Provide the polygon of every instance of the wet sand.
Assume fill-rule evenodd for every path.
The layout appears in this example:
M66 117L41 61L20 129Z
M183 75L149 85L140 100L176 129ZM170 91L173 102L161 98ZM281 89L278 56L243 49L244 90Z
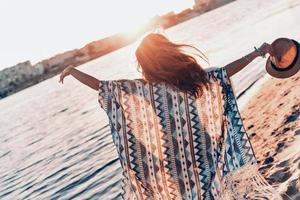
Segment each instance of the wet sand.
M104 111L100 109L97 100L97 92L90 89L71 77L67 77L62 86L58 82L60 77L56 76L24 90L0 100L0 116L1 120L0 131L0 199L120 199L120 180L122 171L112 139ZM262 84L260 77L265 76L264 64L266 60L258 58L233 77L232 81L235 86L235 94L239 95L255 81L259 80L238 100L239 108L243 105L247 106L242 112L246 129L251 137L254 149L262 165L261 170L269 181L279 186L279 190L299 199L296 195L299 191L299 116L300 80L295 78L283 80L271 79ZM173 27L166 31L170 38L182 42L193 44L201 49L210 59L212 66L220 67L252 51L254 45L259 45L265 42L270 42L279 36L290 37L300 41L300 27L297 22L300 17L300 0L275 0L271 1L251 0L239 0ZM100 79L136 78L140 76L136 69L134 57L136 43L78 67L79 69Z
M260 89L244 108L241 112L245 128L250 138L257 157L261 165L260 170L269 182L274 185L281 194L284 199L289 199L286 194L293 199L300 199L300 71L295 75L286 79L280 79L274 78L268 75L271 78L263 84Z

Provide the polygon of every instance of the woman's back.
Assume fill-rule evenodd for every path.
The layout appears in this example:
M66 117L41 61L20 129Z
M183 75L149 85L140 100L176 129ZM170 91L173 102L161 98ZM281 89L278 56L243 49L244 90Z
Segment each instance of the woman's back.
M66 68L61 75L60 80L63 84L63 78L70 73L80 81L92 88L98 90L98 102L108 116L113 138L123 170L122 185L122 199L252 199L282 199L278 193L269 185L259 172L253 150L243 124L229 77L236 73L257 56L257 52L250 53L251 59L239 59L222 68L210 68L205 70L199 65L194 57L185 53L181 47L191 47L197 50L197 48L184 44L176 44L170 41L163 35L151 33L144 38L135 53L138 61L138 66L142 73L143 79L99 80L72 67Z
M220 192L224 189L221 183L222 177L239 168L255 162L255 158L240 118L230 81L224 68L212 68L208 73L209 81L212 83L208 89L204 89L201 97L197 98L185 92L180 91L164 83L150 83L142 79L100 81L98 101L108 115L114 143L115 143L123 170L122 186L124 199L221 199Z

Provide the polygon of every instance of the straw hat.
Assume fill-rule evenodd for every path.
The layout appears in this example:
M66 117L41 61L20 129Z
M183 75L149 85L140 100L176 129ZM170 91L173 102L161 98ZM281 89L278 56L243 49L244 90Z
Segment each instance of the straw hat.
M272 52L271 54L268 58L266 64L266 71L272 76L276 78L288 78L292 76L297 73L300 69L300 44L296 41L292 39L284 38L278 38L271 44L272 48Z

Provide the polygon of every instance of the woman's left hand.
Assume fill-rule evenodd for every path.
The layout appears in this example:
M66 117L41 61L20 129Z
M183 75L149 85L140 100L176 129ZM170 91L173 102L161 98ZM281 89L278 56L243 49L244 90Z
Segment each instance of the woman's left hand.
M258 48L264 57L267 53L270 54L272 56L273 55L272 50L272 46L269 44L265 42L266 43L264 43Z
M60 75L59 83L60 81L63 85L63 80L66 76L70 75L70 70L75 67L72 65L70 65L64 69Z

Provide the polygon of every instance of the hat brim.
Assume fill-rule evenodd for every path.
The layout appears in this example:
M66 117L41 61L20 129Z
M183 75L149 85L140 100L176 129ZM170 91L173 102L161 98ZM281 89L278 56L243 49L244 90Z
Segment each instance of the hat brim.
M300 69L300 45L297 41L293 40L292 41L296 44L297 50L297 55L292 64L285 69L281 70L276 69L276 66L271 62L270 57L268 57L265 68L266 68L267 73L276 78L288 78L296 74Z

